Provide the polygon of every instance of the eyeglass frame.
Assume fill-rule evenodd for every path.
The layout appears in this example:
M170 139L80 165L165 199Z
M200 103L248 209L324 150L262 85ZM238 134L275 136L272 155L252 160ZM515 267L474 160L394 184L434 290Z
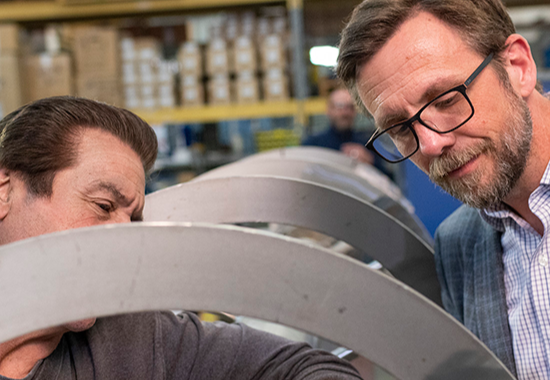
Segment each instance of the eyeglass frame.
M494 53L490 53L484 60L466 80L463 84L454 87L440 94L423 106L417 113L407 120L393 125L383 130L376 131L365 145L366 148L373 151L386 161L390 163L399 163L411 157L419 150L420 146L419 139L412 125L417 121L425 127L439 134L445 134L455 131L466 123L474 116L475 110L473 104L465 92L473 81L492 60L494 56ZM438 99L454 91L460 92L470 105L472 112L468 118L457 126L447 131L439 131L428 125L420 118L421 113L434 102ZM374 141L392 128L406 126L412 133L416 141L416 148L412 153L397 160L389 160L379 153L374 146Z

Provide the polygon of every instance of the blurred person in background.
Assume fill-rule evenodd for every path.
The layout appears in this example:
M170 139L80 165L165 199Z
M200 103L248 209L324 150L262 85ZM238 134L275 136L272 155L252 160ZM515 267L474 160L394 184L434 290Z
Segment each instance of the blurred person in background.
M319 134L308 136L301 144L305 146L314 146L327 148L340 151L346 155L362 163L373 165L387 175L391 175L384 166L384 161L365 148L365 144L368 140L368 134L363 131L358 131L354 130L354 126L357 114L355 102L347 89L340 87L333 90L328 97L326 114L329 120L329 127L326 131Z

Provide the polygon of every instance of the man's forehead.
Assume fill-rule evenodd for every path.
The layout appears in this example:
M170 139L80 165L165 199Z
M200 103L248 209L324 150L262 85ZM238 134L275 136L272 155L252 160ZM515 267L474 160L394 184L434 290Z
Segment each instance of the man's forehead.
M457 73L456 67L461 65L454 61L458 51L469 49L458 33L432 15L425 13L420 14L406 21L371 60L360 67L357 84L360 97L367 110L376 118L381 105L390 110L394 108L404 100L411 102L409 90L414 89L420 98L421 94L437 82L452 81L452 72Z

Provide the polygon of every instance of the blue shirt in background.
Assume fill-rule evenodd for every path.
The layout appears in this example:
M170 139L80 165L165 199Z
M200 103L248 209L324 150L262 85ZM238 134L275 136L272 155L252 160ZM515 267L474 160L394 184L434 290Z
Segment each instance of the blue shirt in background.
M331 126L325 132L315 135L308 136L302 143L303 146L314 146L327 148L340 151L342 144L349 143L357 143L363 145L365 145L369 138L369 136L366 132L350 130L340 131ZM385 168L384 160L373 152L374 160L374 166L383 173L392 179L393 179L392 173Z

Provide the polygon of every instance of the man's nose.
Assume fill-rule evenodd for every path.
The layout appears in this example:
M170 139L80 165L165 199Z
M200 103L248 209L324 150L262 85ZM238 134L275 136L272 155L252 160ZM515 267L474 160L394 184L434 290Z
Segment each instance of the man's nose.
M438 157L445 151L455 143L456 139L455 135L453 132L442 134L435 132L421 124L418 122L415 126L415 131L419 140L419 150L421 154L427 157Z
M118 212L120 213L116 213L111 222L112 223L127 223L131 222L131 217L125 213L123 212Z

